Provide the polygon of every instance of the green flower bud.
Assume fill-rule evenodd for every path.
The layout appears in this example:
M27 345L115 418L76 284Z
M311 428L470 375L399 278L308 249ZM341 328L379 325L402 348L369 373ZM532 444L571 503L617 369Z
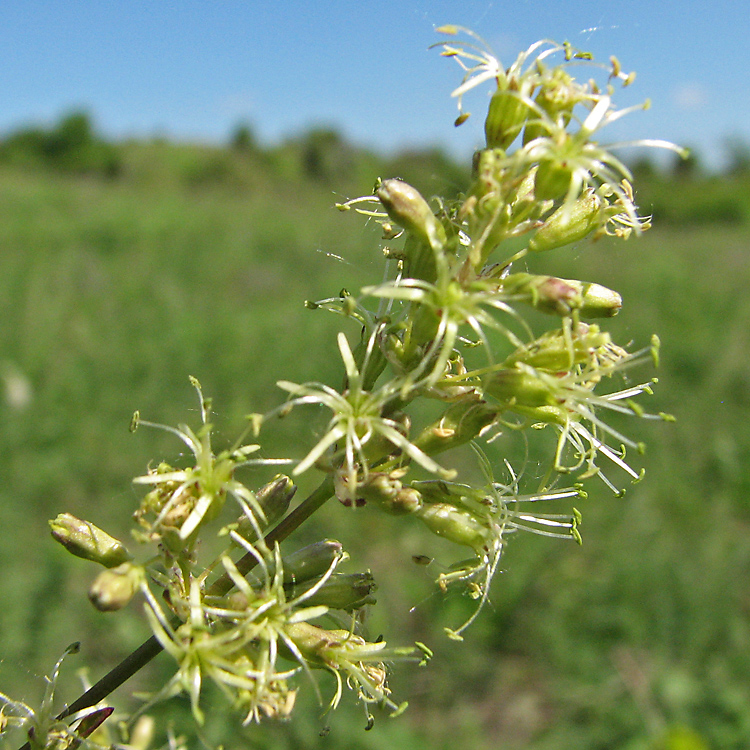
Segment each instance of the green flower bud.
M262 509L265 516L265 522L261 519L257 519L260 523L261 528L272 526L285 515L296 492L297 487L288 476L279 474L255 493L255 499ZM242 515L237 523L237 530L245 539L254 540L257 536L257 532L247 515Z
M468 546L480 553L491 545L493 537L492 529L482 522L469 512L458 508L448 503L435 503L425 505L416 515L422 520L433 533L457 544Z
M438 420L423 430L414 443L420 450L431 456L454 447L464 444L480 435L486 428L494 422L498 415L498 408L488 404L475 393L471 393L450 405Z
M335 572L315 593L304 600L305 606L326 606L332 609L351 611L368 604L373 604L377 601L373 595L377 587L371 573L341 574ZM300 595L314 586L317 581L306 581L303 587L298 585L287 588L287 597L292 598Z
M507 149L519 135L530 113L528 106L518 94L507 89L498 89L491 98L487 117L485 121L485 132L487 148L496 148Z
M415 512L421 505L420 493L408 487L404 487L398 478L403 475L402 470L388 474L382 473L374 473L358 485L358 493L365 501L373 503L386 512L395 515L402 515Z
M534 101L549 117L552 122L561 122L566 126L570 121L573 110L577 104L585 98L585 91L583 87L576 83L573 77L566 71L560 68L556 68L550 71L550 75L543 83ZM548 131L541 123L540 119L532 116L525 128L523 140L524 146L535 138L548 135Z
M112 568L131 560L132 556L122 543L109 535L90 522L81 520L68 513L64 513L49 521L53 538L60 543L71 553L81 558L96 562L108 568Z
M318 578L328 570L336 559L341 557L343 548L340 542L333 540L322 540L289 554L283 558L283 578L284 584L300 583Z
M564 204L551 215L537 231L529 243L528 248L534 252L539 252L553 249L582 239L600 227L602 223L602 215L603 201L591 191L587 191L584 195L577 199L572 205Z
M573 311L577 311L581 317L612 317L618 313L622 305L622 300L619 293L594 283L521 273L516 273L503 278L501 286L502 290L520 296L523 301L542 312L564 316L570 315Z
M443 226L433 213L429 205L417 190L410 185L398 179L389 179L382 182L376 190L376 194L391 219L434 250L440 250L446 242L446 235Z
M483 384L485 393L490 395L510 407L516 406L531 407L556 406L554 394L547 384L530 372L513 368L496 371L485 377Z
M618 314L622 306L622 299L619 293L604 286L595 283L570 280L566 280L567 284L579 286L583 302L579 310L580 317L591 318L612 317Z
M88 596L93 605L100 611L105 612L118 610L128 604L138 589L143 576L143 569L139 566L127 562L117 567L103 571L98 575L90 587Z

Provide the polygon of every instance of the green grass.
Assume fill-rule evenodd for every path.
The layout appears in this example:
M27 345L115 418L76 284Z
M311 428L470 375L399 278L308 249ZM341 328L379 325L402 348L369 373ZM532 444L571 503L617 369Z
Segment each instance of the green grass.
M658 744L668 731L687 726L710 748L745 748L750 741L749 502L750 429L748 425L750 317L747 222L659 224L659 209L681 215L681 192L651 192L657 229L625 244L603 242L541 257L546 272L598 281L621 291L625 307L612 326L620 340L645 345L654 331L663 339L661 382L650 406L677 415L677 423L625 423L622 429L648 443L646 480L617 500L601 485L583 505L582 547L525 536L513 539L494 585L491 604L461 645L441 637L440 627L460 622L471 603L434 595L429 571L409 565L409 555L430 550L416 524L328 506L315 527L343 540L359 568L372 567L381 588L371 627L394 643L429 638L437 654L428 670L399 667L392 680L397 699L409 698L412 707L399 721L381 720L371 733L348 734L365 723L354 707L321 720L312 705L289 725L250 728L241 742L258 748L379 747L504 749L700 748L701 744ZM23 377L32 393L24 408L0 401L0 550L4 604L0 612L0 691L31 699L38 680L71 641L82 640L84 657L70 657L92 665L92 678L140 643L148 630L136 611L118 616L90 613L84 594L93 570L52 545L46 520L69 510L124 536L139 496L129 481L152 460L175 459L182 447L164 433L127 430L132 411L166 425L199 418L188 375L195 375L214 399L220 433L231 442L248 412L266 410L284 398L275 380L339 380L335 339L339 318L305 309L301 302L356 288L354 263L364 265L367 282L381 278L377 233L355 217L336 212L330 183L306 176L295 153L245 155L165 144L131 144L123 150L123 178L115 180L3 169L0 180L0 373ZM345 180L344 191L366 193L380 168L410 179L408 162L384 165L368 155ZM310 428L303 417L282 424L263 446L266 455L284 454ZM436 192L442 180L424 167L415 177L424 192ZM218 738L226 721L220 697L207 734ZM726 185L706 183L706 200L727 197ZM333 731L323 740L317 733L329 722Z

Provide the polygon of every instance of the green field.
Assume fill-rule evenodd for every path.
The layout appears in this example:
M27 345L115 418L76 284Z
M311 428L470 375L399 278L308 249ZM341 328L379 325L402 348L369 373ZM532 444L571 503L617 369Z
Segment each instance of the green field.
M333 209L334 201L368 192L376 176L399 175L429 194L460 189L464 173L435 153L413 154L387 162L329 137L269 151L214 149L156 143L119 145L116 176L6 163L0 166L0 511L3 605L0 611L0 691L33 702L43 675L71 641L82 640L83 657L70 657L68 698L74 697L76 658L96 677L149 635L136 605L127 615L96 614L84 598L92 567L68 556L50 540L46 520L65 510L89 519L118 535L125 535L140 495L130 482L153 460L176 460L181 446L164 432L127 430L132 411L164 424L199 420L191 374L214 400L218 432L230 443L248 412L266 410L284 400L277 379L339 381L335 336L340 319L301 303L355 288L355 279L379 280L382 267L376 228ZM750 182L746 177L677 180L651 176L637 195L645 213L653 207L655 228L636 241L587 245L546 257L546 272L598 281L623 293L624 308L612 327L622 343L647 344L652 331L663 341L660 383L648 408L676 414L677 423L634 423L624 429L648 443L645 480L619 499L597 485L583 504L583 547L522 535L511 540L488 607L461 645L441 636L442 625L456 623L472 603L434 594L429 574L409 562L424 542L418 529L363 509L355 512L330 503L315 522L317 531L344 541L357 569L371 567L381 587L372 627L394 643L429 639L437 654L427 670L400 666L392 678L394 693L411 704L400 720L381 719L365 734L363 713L351 703L323 720L310 700L292 723L248 728L240 739L224 733L229 722L221 696L214 697L206 734L235 748L430 748L575 750L730 750L750 747L750 410L750 262ZM291 418L263 443L266 456L285 454L299 440L298 458L311 443L306 418ZM136 680L141 691L168 673L164 656Z

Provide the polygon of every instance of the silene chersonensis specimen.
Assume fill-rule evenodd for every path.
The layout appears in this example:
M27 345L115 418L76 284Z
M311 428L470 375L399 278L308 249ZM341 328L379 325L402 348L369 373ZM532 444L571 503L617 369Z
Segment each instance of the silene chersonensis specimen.
M43 704L36 710L1 693L0 736L34 748L149 747L148 710L154 702L185 694L199 726L205 719L200 697L204 683L215 682L242 723L290 717L300 688L312 689L323 706L335 709L347 688L364 704L369 729L374 703L397 715L407 706L390 695L386 665L405 660L425 665L431 655L428 645L396 646L368 638L360 613L375 603L375 582L370 572L341 572L349 556L338 542L326 539L301 549L288 548L287 536L329 499L336 498L343 513L380 512L420 521L427 530L455 545L458 560L437 575L438 591L462 591L477 603L466 621L445 627L446 636L460 641L485 604L509 536L520 530L581 542L579 505L588 479L617 496L644 473L633 462L644 446L608 423L608 413L659 420L642 406L638 397L650 394L655 379L631 381L631 371L657 359L658 339L632 352L614 341L603 326L623 305L619 294L592 281L529 273L520 261L605 235L625 239L649 229L649 218L638 215L629 170L614 152L626 145L678 148L661 140L601 145L600 130L629 112L613 106L616 88L633 82L614 57L605 67L568 44L538 41L506 68L478 37L466 29L450 26L437 29L446 39L433 46L460 65L464 78L453 92L459 111L456 126L466 121L463 97L477 86L492 89L484 127L487 145L473 156L472 182L457 200L428 199L398 178L379 179L372 194L337 205L381 223L385 266L383 282L306 304L341 315L343 329L337 336L343 383L278 381L287 398L269 413L251 415L245 433L228 450L214 450L211 403L193 377L202 416L198 426L164 427L134 417L131 425L166 429L187 447L190 460L179 467L160 461L134 480L147 491L134 514L137 554L93 524L63 513L51 522L53 537L74 554L103 566L88 594L101 612L118 610L139 596L154 635L142 649L56 717L51 707L61 662L54 667ZM114 731L102 699L162 649L175 664L174 676ZM293 446L288 457L262 458L262 436L292 410L308 410L321 423L309 445ZM546 452L546 463L534 476L507 458L492 460L487 445L501 436L535 442ZM290 470L250 488L236 477L238 468L289 465ZM298 475L319 473L319 487L291 510ZM213 560L200 560L199 540L217 533L225 547ZM416 428L414 417L426 401L439 416ZM333 693L325 694L315 675L323 671L333 675ZM601 82L573 78L580 69L600 74ZM459 449L465 470L445 458ZM181 747L181 739L170 736L170 747Z

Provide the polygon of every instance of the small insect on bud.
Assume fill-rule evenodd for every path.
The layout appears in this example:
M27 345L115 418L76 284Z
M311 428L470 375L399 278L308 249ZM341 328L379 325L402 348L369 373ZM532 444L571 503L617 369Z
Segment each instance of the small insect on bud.
M70 514L64 513L49 521L53 538L60 543L70 552L76 556L98 563L108 568L115 567L131 560L132 556L122 543L109 535L90 522L81 520Z
M564 204L552 214L537 231L530 241L528 247L532 252L539 252L553 249L582 239L601 226L603 216L602 212L603 202L593 191L589 190L571 205Z
M428 203L417 190L407 183L397 179L388 179L381 182L376 191L377 196L391 219L430 247L435 250L442 248L446 241L446 236L444 228L432 211Z
M128 562L117 567L103 571L98 575L90 587L88 596L95 608L103 612L119 610L128 604L138 589L143 575L143 568Z

